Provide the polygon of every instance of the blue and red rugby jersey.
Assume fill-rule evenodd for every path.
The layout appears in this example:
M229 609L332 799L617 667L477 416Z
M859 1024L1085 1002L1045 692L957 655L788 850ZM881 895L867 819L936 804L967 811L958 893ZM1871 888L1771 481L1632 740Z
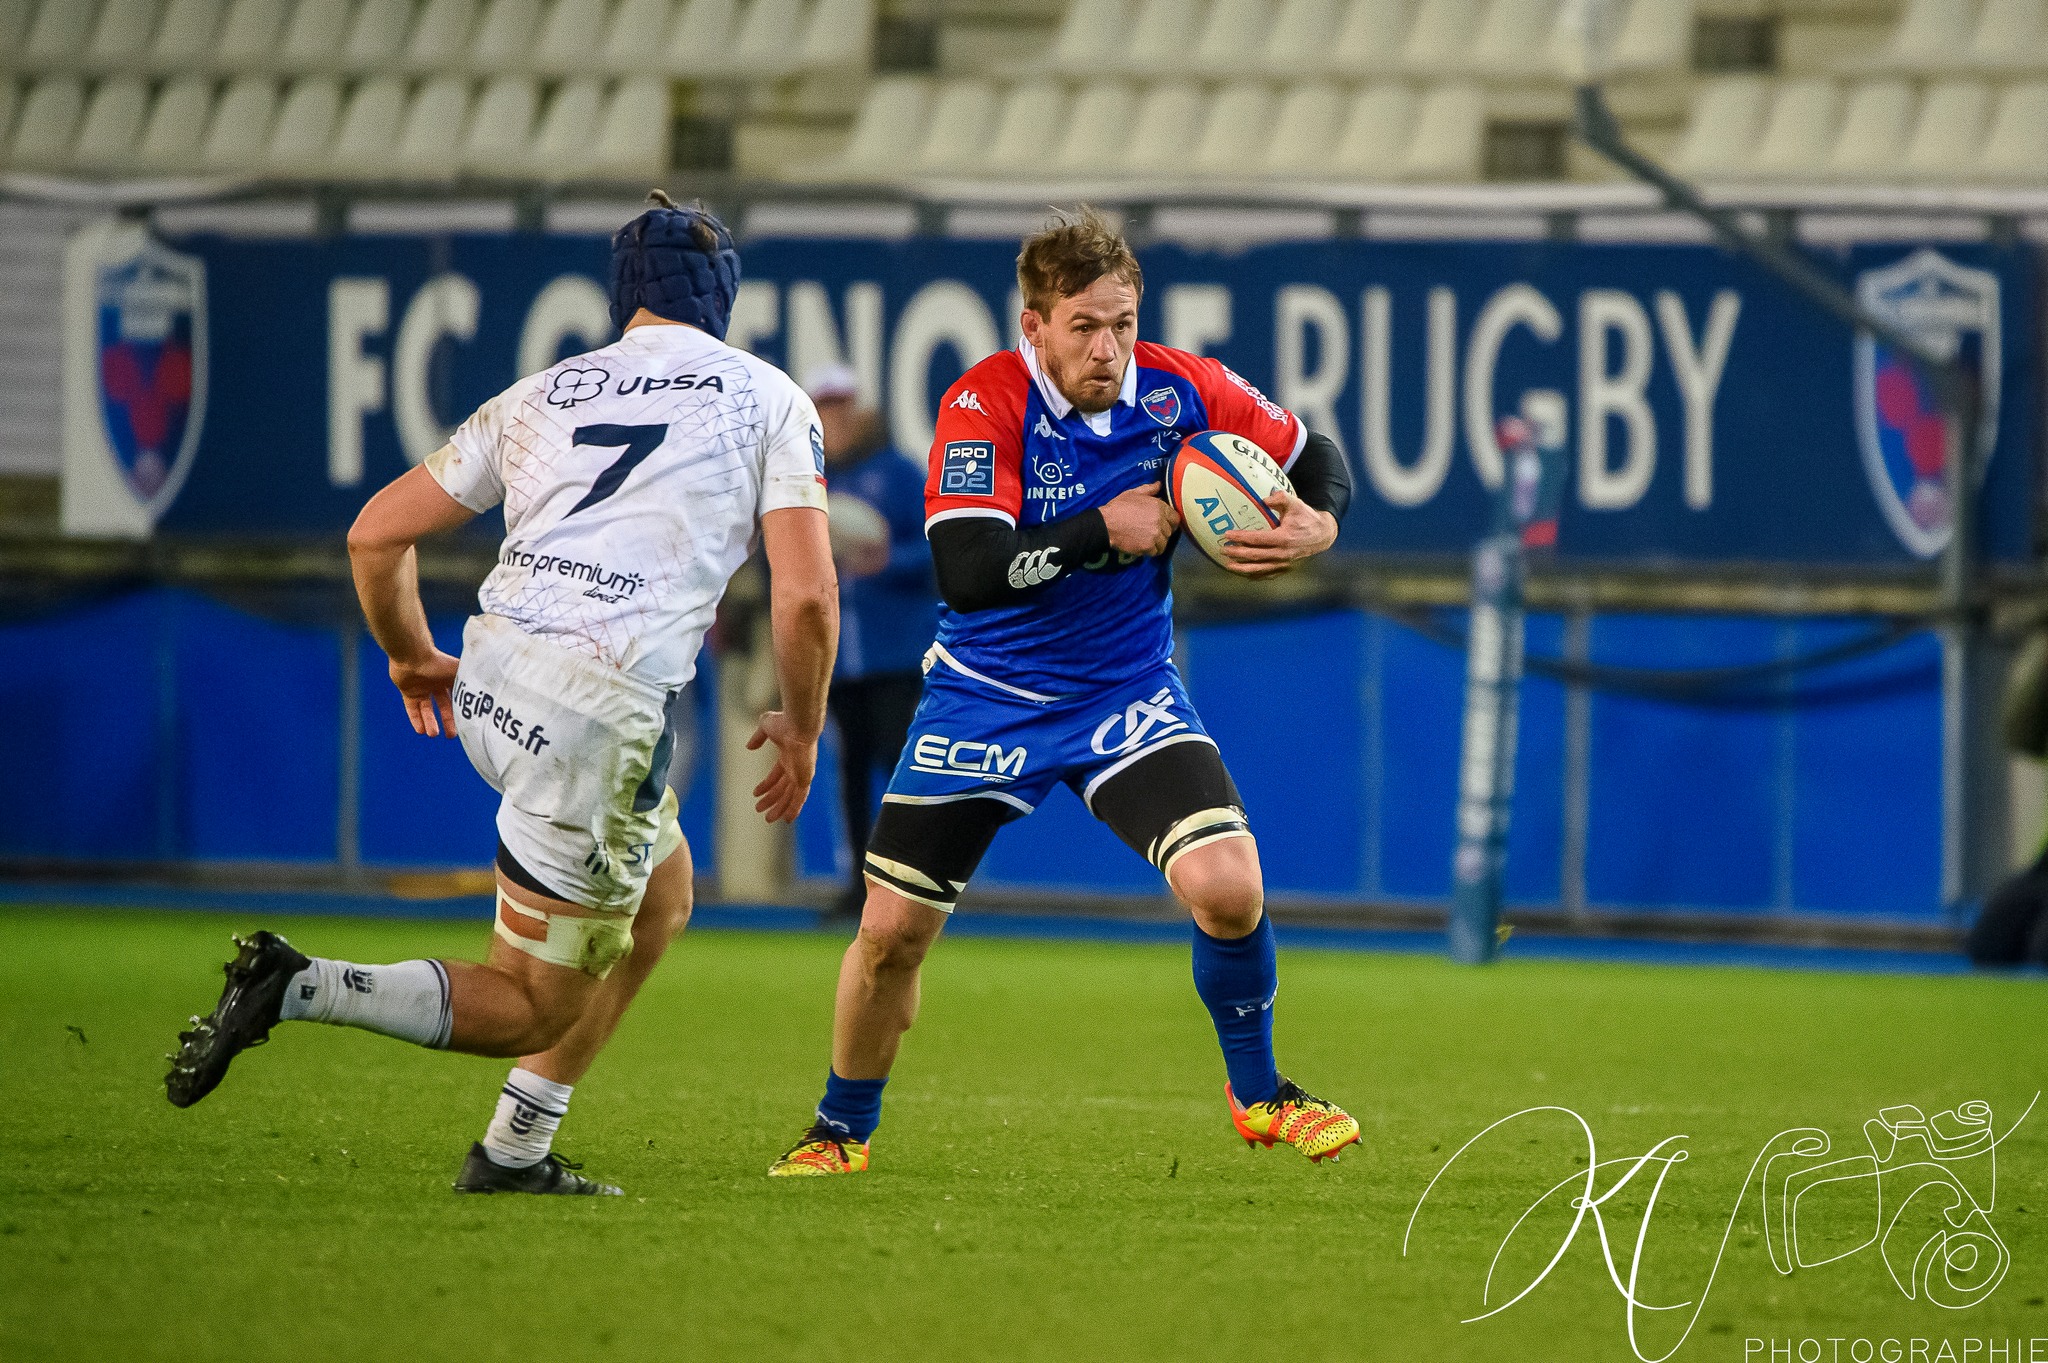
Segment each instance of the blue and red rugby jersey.
M1026 528L1101 506L1126 490L1160 480L1168 457L1186 436L1212 428L1249 438L1288 469L1307 439L1301 422L1215 359L1145 342L1137 343L1116 403L1105 413L1082 415L1039 370L1035 348L1026 342L975 364L946 392L938 415L925 488L926 527L956 517L993 516ZM1046 589L1024 603L962 614L940 605L937 664L1040 700L1062 698L1129 681L1169 660L1172 651L1170 554L1121 564L1113 551L1094 571L1069 563Z

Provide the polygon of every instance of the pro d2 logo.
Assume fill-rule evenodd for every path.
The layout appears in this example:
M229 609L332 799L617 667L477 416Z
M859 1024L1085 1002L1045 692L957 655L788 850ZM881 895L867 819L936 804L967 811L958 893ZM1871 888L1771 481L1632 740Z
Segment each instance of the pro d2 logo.
M66 253L66 294L64 523L67 530L146 536L182 486L198 446L205 410L207 355L204 264L197 257L171 249L139 225L101 223L79 232Z
M1904 545L1920 558L1933 557L1947 545L1954 520L1946 478L1952 453L1947 417L1930 386L1906 355L1866 332L1857 338L1855 358L1855 415L1860 447L1873 492L1887 520ZM1993 272L1960 266L1931 249L1921 249L1897 264L1863 273L1855 285L1859 303L1917 337L1943 358L1959 362L1977 376L1983 394L1976 477L1981 482L1992 454L1996 435L2001 372L1999 282Z

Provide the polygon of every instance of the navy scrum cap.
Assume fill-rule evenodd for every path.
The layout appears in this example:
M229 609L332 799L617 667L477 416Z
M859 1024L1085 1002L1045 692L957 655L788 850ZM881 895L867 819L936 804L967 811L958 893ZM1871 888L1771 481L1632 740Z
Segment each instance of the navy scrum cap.
M620 331L641 306L667 320L694 325L722 340L726 333L740 278L740 260L729 232L713 213L699 206L678 206L658 189L648 195L653 206L618 230L612 238L609 294L612 323Z

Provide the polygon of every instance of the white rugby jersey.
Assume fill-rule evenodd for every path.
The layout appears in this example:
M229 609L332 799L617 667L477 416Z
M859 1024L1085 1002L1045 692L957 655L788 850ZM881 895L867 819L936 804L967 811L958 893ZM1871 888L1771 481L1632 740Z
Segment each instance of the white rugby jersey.
M691 326L645 324L607 347L567 360L514 385L474 413L426 464L433 477L459 503L478 512L503 502L506 533L496 566L479 589L482 610L511 619L524 631L668 689L693 677L698 649L728 582L744 561L758 516L773 509L826 506L821 432L811 399L782 371Z

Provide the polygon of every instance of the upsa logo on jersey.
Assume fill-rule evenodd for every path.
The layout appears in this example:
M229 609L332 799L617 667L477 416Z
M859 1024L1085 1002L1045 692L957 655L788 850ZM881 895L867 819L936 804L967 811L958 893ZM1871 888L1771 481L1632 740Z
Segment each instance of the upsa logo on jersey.
M1857 337L1855 356L1855 417L1861 451L1873 492L1889 524L1907 548L1923 559L1940 553L1951 537L1953 510L1946 480L1951 456L1947 418L1932 388L1907 355L1866 332ZM1977 376L1982 397L1976 476L1981 481L1994 449L2001 376L1999 281L1993 272L1960 266L1931 249L1921 249L1897 264L1864 272L1856 282L1858 302L1908 332L1946 360L1957 361Z
M153 522L178 494L197 448L203 419L206 382L206 340L203 263L197 258L171 249L139 229L110 234L94 268L92 321L95 345L98 428L105 452L145 516Z

